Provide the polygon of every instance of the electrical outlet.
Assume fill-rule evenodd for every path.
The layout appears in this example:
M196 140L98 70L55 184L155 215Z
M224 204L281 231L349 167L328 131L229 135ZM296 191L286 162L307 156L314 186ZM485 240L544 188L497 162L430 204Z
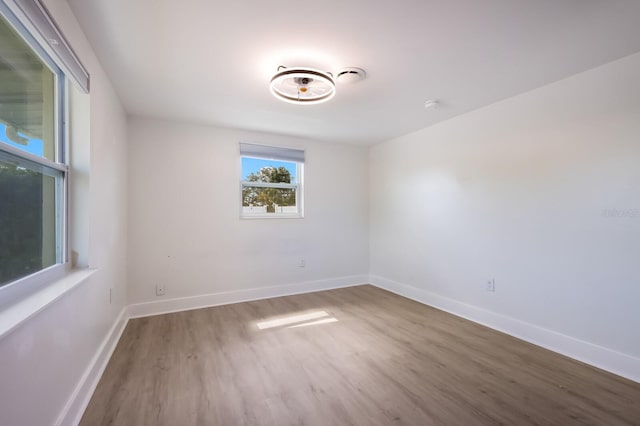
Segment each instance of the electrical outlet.
M299 260L298 266L301 268L305 268L306 266L306 262L304 258L303 258Z
M491 279L487 281L486 286L486 291L491 292L495 292L495 279Z
M165 295L165 288L164 284L158 284L156 287L156 296L161 296Z

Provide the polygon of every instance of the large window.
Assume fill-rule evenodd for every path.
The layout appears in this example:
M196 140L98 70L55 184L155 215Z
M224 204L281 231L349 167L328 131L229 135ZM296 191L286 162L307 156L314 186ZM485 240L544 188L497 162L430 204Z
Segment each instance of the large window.
M241 162L241 217L249 218L262 217L302 217L302 191L304 151L295 149L266 146L253 144L240 143Z
M63 140L64 75L50 58L18 24L10 22L9 17L14 18L5 8L0 16L0 288L22 278L66 262L65 247L65 221L67 168Z

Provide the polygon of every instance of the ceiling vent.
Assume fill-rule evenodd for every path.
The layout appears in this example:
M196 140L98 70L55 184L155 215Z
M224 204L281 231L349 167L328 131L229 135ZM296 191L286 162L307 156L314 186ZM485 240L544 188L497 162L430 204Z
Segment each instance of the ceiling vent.
M359 68L352 67L348 67L340 70L337 75L337 79L339 83L344 84L352 84L362 80L366 77L366 73L363 69Z
M328 101L335 96L336 89L333 76L330 72L325 72L310 68L298 67L288 68L281 65L276 73L272 78L270 85L271 91L277 98L289 103L300 104L316 104Z

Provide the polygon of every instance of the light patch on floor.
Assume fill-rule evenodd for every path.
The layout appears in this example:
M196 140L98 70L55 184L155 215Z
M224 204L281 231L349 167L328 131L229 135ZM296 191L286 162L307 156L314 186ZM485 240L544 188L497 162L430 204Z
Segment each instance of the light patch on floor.
M332 317L330 318L320 319L320 320L294 325L287 327L288 328L295 328L308 326L313 325L325 324L329 323L333 323L338 321L336 318Z
M280 318L259 322L257 323L257 327L261 330L277 327L295 324L315 320L322 318L329 317L329 314L325 311L316 311L307 313L290 315Z

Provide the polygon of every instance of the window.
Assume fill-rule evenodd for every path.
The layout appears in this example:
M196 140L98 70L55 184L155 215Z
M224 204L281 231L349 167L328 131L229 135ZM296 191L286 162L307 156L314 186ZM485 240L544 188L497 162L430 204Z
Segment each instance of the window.
M66 244L67 177L68 171L64 133L66 74L84 76L73 80L88 93L88 76L40 2L20 2L1 0L0 5L0 290L8 289L10 284L43 281L42 277L52 277L62 272L67 261Z
M247 218L292 217L303 217L302 200L302 193L304 150L275 147L244 143L240 143L241 162L241 217Z

